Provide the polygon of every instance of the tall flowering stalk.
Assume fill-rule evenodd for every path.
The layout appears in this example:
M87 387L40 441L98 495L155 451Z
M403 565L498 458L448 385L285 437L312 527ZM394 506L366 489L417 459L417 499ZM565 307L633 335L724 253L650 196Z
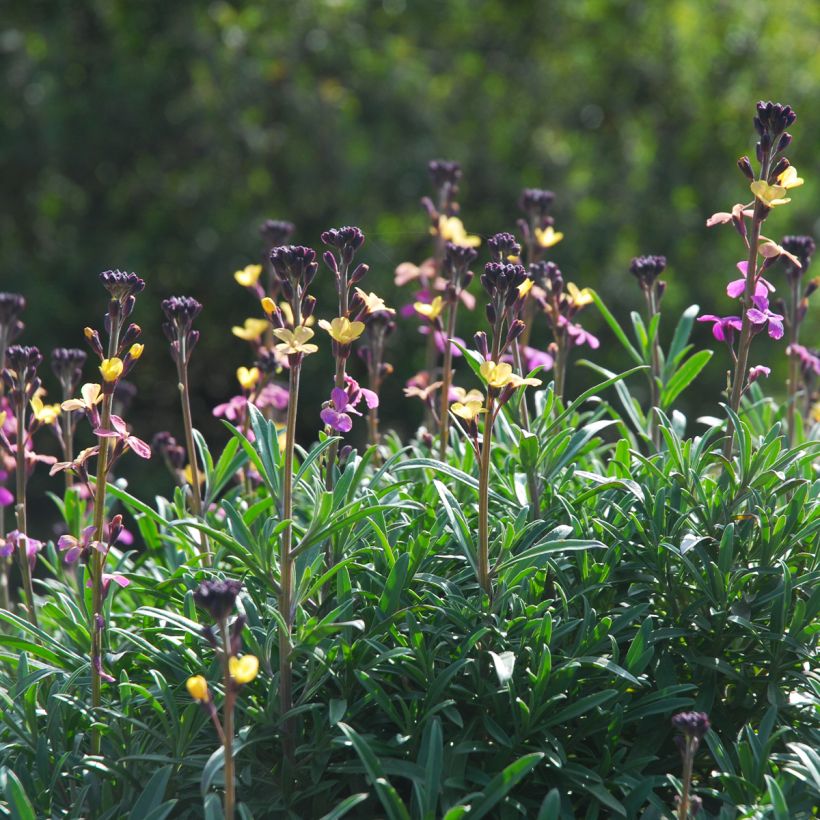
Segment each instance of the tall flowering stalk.
M194 320L202 310L202 305L191 296L176 296L163 300L162 307L165 318L162 328L170 344L171 354L176 366L188 462L191 477L190 488L190 500L193 513L198 518L203 517L203 507L198 459L193 433L188 368L193 350L199 339L200 333L192 327ZM211 556L208 538L204 532L200 532L200 552L206 564L210 564Z
M555 230L554 219L549 215L555 196L552 191L535 188L528 188L523 190L519 199L519 206L526 216L526 219L519 219L518 224L523 240L521 261L528 270L530 265L543 261L546 251L556 245L564 238L564 234ZM537 301L530 297L525 302L523 313L525 328L520 340L522 346L529 346L535 316L537 312Z
M676 815L678 820L688 820L699 813L701 806L701 799L691 793L694 760L702 740L710 728L710 722L707 714L702 712L681 712L672 717L673 727L681 733L674 738L681 753L683 766L681 792L677 797Z
M338 302L338 316L331 321L320 320L319 326L330 334L332 342L332 350L336 363L334 381L334 390L339 391L345 388L346 365L352 349L352 343L361 336L365 328L364 323L355 319L351 320L351 309L350 300L353 289L364 277L368 271L368 265L360 264L351 270L355 256L365 242L365 236L358 227L347 226L337 229L330 229L321 234L322 243L336 250L336 255L331 251L324 252L323 259L326 265L334 275ZM338 451L338 442L334 440L328 451L326 479L327 488L332 489L334 482L334 473Z
M479 453L478 522L479 538L477 562L479 586L488 596L492 596L492 577L489 559L489 490L492 438L494 422L503 405L510 400L518 387L541 384L540 380L523 378L513 372L513 366L501 359L524 330L524 321L512 317L516 314L513 308L520 308L523 301L522 289L527 281L526 271L522 265L495 261L486 264L481 281L489 297L486 311L491 330L490 342L483 331L476 334L475 341L479 353L484 360L480 366L480 373L487 389L483 410L478 402L454 402L453 411L456 416L473 423L481 412L484 416L484 431Z
M794 442L798 395L804 370L814 370L816 366L809 351L800 344L800 327L808 311L809 299L820 285L820 277L811 280L803 287L803 278L811 262L811 258L816 248L814 240L809 236L786 236L782 241L782 247L792 256L799 260L799 265L794 264L787 255L782 256L788 288L787 302L782 309L785 316L786 333L788 345L786 351L789 358L789 372L787 386L787 431L790 447ZM804 385L807 380L803 378Z
M14 541L18 557L28 618L35 627L38 623L34 599L32 579L33 567L31 548L35 546L35 542L30 542L28 535L26 491L29 473L26 450L31 448L31 433L28 429L28 414L29 404L38 392L41 384L37 371L43 357L36 347L13 345L5 351L6 365L2 375L10 406L15 418L15 439L13 451L4 433L0 433L0 443L7 452L13 452L16 460L16 493L15 497L16 529L14 539L10 533L7 541ZM2 411L0 425L1 429L6 419L6 412Z
M223 803L223 813L225 820L233 820L235 813L235 767L233 747L235 734L234 719L235 704L242 687L255 679L258 673L259 663L255 656L249 654L239 657L242 645L241 633L246 623L245 615L239 615L231 624L230 619L241 585L240 581L228 580L203 581L194 593L195 602L210 614L216 627L207 625L203 631L206 638L216 652L222 668L224 695L221 723L207 680L201 675L190 676L185 683L190 696L199 703L212 721L224 750L224 775L225 789Z
M26 304L25 298L19 294L0 291L0 374L5 368L6 352L8 348L22 333L24 326L20 318ZM9 463L0 455L0 540L5 536L5 508L13 502L13 495L4 485L9 471L13 469L13 459L9 458ZM10 561L9 557L0 557L0 608L9 609L10 602L8 588L8 573ZM6 397L4 381L0 378L0 414L6 414L5 419L10 427L10 407ZM0 435L4 425L0 423Z
M462 293L469 285L475 275L468 269L478 256L477 251L473 247L460 246L447 241L442 268L446 286L443 297L444 303L443 331L445 336L443 342L444 352L443 356L440 416L440 459L445 460L449 443L449 408L453 371L452 363L453 355L453 347L452 340L455 335L458 307Z
M377 399L368 408L368 438L371 446L377 446L380 442L378 400L384 379L393 372L393 366L385 360L385 351L387 338L396 330L395 311L385 306L371 311L367 310L363 317L365 328L365 343L359 349L359 354L367 366L369 391Z
M289 373L287 422L285 436L281 517L286 523L280 542L280 574L279 611L283 623L279 635L279 680L280 710L284 719L284 745L286 756L291 757L293 749L292 724L287 716L293 705L292 676L292 633L296 607L295 590L292 517L293 513L293 473L296 424L301 368L305 356L317 351L318 347L309 341L315 333L303 323L314 313L315 298L308 295L308 288L318 269L315 250L302 246L283 246L272 249L270 256L271 264L279 280L282 295L289 305L293 323L291 327L287 327L284 314L270 297L262 299L262 307L272 324L274 336L280 341L275 348L287 358Z
M770 310L768 295L772 287L762 278L763 272L787 251L762 235L762 227L772 210L789 202L787 191L802 184L796 170L782 154L793 138L786 130L796 121L796 115L789 105L761 101L757 104L754 125L759 138L755 148L760 171L755 175L750 159L744 155L738 162L739 169L749 180L753 201L745 204L736 204L730 213L716 213L707 222L707 226L732 222L742 238L748 252L747 262L738 264L744 279L741 288L726 290L729 295L740 299L741 317L702 316L699 321L714 321L714 337L726 341L732 351L734 364L729 393L729 405L736 414L739 410L741 399L750 384L750 374L758 371L749 368L749 353L753 336L766 327L773 338L781 338L783 334L783 317ZM730 458L733 446L734 426L729 418L723 453L725 458ZM734 346L734 331L740 331L736 351ZM795 265L800 266L799 259L792 257Z
M145 288L145 282L135 274L110 269L100 274L100 281L110 296L105 321L108 338L107 351L104 351L99 332L91 328L85 328L85 336L92 350L100 359L99 371L102 377L99 424L95 432L99 439L97 459L93 525L94 541L99 544L106 544L105 507L107 482L113 460L125 449L131 449L144 457L150 457L150 449L141 441L129 435L124 422L112 412L115 390L120 379L127 374L142 354L143 346L136 341L142 332L137 324L125 324L134 309L137 295ZM92 691L92 708L97 709L101 706L101 691L104 674L102 668L102 649L105 625L102 611L106 588L104 574L104 565L108 550L96 549L91 553L90 565L92 600L90 631L92 636L91 659ZM99 754L102 736L96 728L92 735L92 754Z
M658 279L666 267L667 262L666 257L657 255L634 257L630 266L630 271L636 278L645 298L647 313L647 326L651 327L653 320L660 312L660 303L666 288L666 283ZM661 349L658 331L656 330L651 349L651 367L648 374L650 389L650 437L654 447L658 449L660 445L660 430L656 411L660 406L660 392L662 384L662 374Z
M57 348L52 352L51 361L52 369L60 384L62 401L66 402L73 398L82 380L82 369L88 356L83 350L71 348ZM64 411L61 416L61 448L64 462L73 462L74 454L74 434L79 418L79 414ZM65 470L65 483L67 489L71 487L74 479L73 471Z

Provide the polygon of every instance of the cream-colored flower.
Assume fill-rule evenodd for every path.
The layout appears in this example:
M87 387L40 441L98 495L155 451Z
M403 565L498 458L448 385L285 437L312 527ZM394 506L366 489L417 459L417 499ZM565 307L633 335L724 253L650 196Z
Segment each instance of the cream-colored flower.
M477 401L468 401L463 403L456 401L450 407L451 412L455 415L467 421L473 421L482 413L487 412L482 399Z
M322 320L319 321L319 327L327 331L333 340L342 345L348 345L360 337L366 328L363 322L357 321L351 322L347 317L336 317L332 321Z
M442 239L462 247L478 247L481 243L480 237L475 235L468 235L461 220L457 217L453 216L452 217L440 216L437 232ZM436 233L436 229L431 229L432 233Z
M89 411L103 400L103 394L101 385L93 383L87 383L82 386L81 391L82 399L70 399L63 402L61 406L64 411L82 410Z
M383 299L372 292L368 293L357 287L355 290L356 293L364 303L367 313L386 312L392 314L396 313L394 309L387 307Z
M291 355L300 353L305 355L313 353L318 350L318 346L308 342L314 335L314 331L307 327L301 325L291 330L284 328L276 328L273 332L276 337L280 339L280 343L275 346L277 350L286 355Z
M556 232L553 227L550 225L543 229L536 227L534 231L535 237L540 247L545 249L552 247L560 242L564 238L564 234L561 232Z
M270 325L266 319L246 318L242 326L236 326L232 327L232 334L237 337L246 341L255 342L259 341Z

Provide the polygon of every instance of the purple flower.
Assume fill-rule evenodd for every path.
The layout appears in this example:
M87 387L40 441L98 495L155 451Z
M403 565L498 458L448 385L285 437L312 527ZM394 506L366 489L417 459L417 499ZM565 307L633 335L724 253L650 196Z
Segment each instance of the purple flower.
M600 348L600 342L597 337L586 331L580 324L567 323L567 332L571 346L575 347L587 344L593 350Z
M747 311L747 316L754 326L754 330L758 332L762 331L764 326L768 324L768 335L775 340L782 338L784 334L783 316L775 313L770 310L768 306L768 300L755 297L755 307L751 308Z
M726 291L727 295L732 298L740 298L744 293L746 286L746 280L748 265L748 261L741 261L736 264L743 277L733 281L728 284ZM775 292L775 287L762 276L757 279L754 296L756 298L762 298L768 300L768 292Z
M102 587L103 599L107 596L112 581L122 588L127 587L131 582L123 575L119 573L102 573ZM86 585L88 587L92 587L93 583L92 579L90 577Z
M712 330L713 335L716 340L732 345L734 336L734 332L742 330L742 320L736 316L721 317L714 315L709 314L698 317L697 321L702 322L712 321L714 324Z
M6 471L0 470L0 507L3 507L12 504L14 500L14 495L2 484L8 479L8 474Z
M91 525L83 530L79 539L69 534L64 535L59 538L57 545L59 550L66 552L63 559L66 564L72 564L89 551L92 543L92 539L96 529L95 525Z
M379 407L379 400L378 396L374 391L360 387L357 381L350 376L346 374L345 379L346 390L350 405L358 405L361 400L364 400L365 404L368 409L373 409Z
M218 418L223 417L229 421L236 422L243 418L247 402L246 396L234 396L226 402L215 407L212 412L214 416Z
M447 336L443 331L434 330L434 339L436 347L440 353L444 353ZM451 341L451 353L453 357L459 357L462 355L461 350L456 345L456 343L465 346L465 340L459 336L454 336ZM425 324L418 328L419 333L426 336L431 332L430 326Z
M788 345L786 352L788 356L795 356L799 360L801 368L806 374L820 375L820 356L815 352L799 344Z
M768 378L771 372L770 368L762 365L756 365L749 368L748 379L749 385L762 377Z
M545 370L552 369L554 362L553 357L547 352L528 346L522 346L521 349L522 362L525 373L530 372L536 368L541 367Z
M116 415L112 415L110 421L113 429L96 428L94 432L98 437L115 438L141 458L146 459L150 459L151 455L151 448L146 442L130 434L124 420L120 417Z
M37 555L43 546L43 542L29 537L16 530L8 532L5 539L0 538L0 558L7 558L11 556L17 548L24 548L28 559L31 570L33 573L36 563Z
M321 420L333 430L344 433L349 432L352 428L352 420L349 414L345 412L349 405L348 395L345 390L338 388L333 388L330 401L320 414Z

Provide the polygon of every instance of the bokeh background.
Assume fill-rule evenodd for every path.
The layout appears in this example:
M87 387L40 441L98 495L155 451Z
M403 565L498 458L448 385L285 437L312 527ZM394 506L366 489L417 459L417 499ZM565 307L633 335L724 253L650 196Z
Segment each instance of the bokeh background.
M145 356L133 375L140 391L130 422L147 439L160 428L181 434L172 362L160 331L160 299L186 293L203 301L202 340L193 362L196 424L217 442L226 433L211 416L212 406L235 393L234 369L250 362L247 344L231 337L230 326L258 312L253 300L232 281L233 271L260 258L259 223L268 216L294 221L297 241L321 249L319 235L324 228L355 223L368 235L361 258L372 266L366 285L395 305L410 298L393 288L393 269L404 260L422 261L429 252L428 224L418 199L431 191L425 165L432 158L458 159L465 169L460 199L467 229L484 236L514 228L522 186L554 189L556 227L567 236L551 255L570 280L599 289L622 321L643 303L627 268L632 255L663 252L669 259L664 336L683 307L697 301L706 312L730 312L723 290L740 256L740 240L730 227L705 229L704 218L749 195L734 161L754 148L753 107L759 97L790 103L799 114L789 155L807 182L767 223L769 235L820 233L818 191L820 132L820 4L796 0L549 0L297 0L293 2L173 0L5 0L0 25L0 289L23 291L29 300L24 341L42 346L81 345L83 325L100 323L105 298L96 274L112 267L136 271L149 282L135 315L144 330ZM413 322L406 320L393 340L395 375L388 383L381 416L385 426L411 433L422 418L421 406L403 401L400 387L422 363L423 345ZM316 435L319 408L332 382L328 342L310 359L300 429L305 440ZM691 415L716 412L728 356L720 349L683 405ZM628 365L592 308L582 318L604 341L597 360L618 370ZM782 393L784 346L759 338L753 359L776 367L769 389ZM319 315L336 315L329 273L318 276ZM577 367L570 375L569 394L593 376ZM714 345L707 326L698 325L695 340L700 346ZM804 338L816 341L816 320ZM533 337L546 344L545 325Z

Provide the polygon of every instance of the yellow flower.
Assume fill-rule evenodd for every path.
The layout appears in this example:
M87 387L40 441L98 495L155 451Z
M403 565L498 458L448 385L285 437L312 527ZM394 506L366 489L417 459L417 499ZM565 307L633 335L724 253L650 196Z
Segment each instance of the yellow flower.
M269 323L266 319L248 318L244 321L243 327L237 326L232 327L232 334L237 337L244 340L254 342L258 341L269 327Z
M543 229L536 227L534 233L539 246L544 249L549 248L559 243L564 238L564 234L561 232L556 232L551 225Z
M233 656L229 659L229 671L235 683L242 685L249 683L255 679L258 673L259 663L257 657L253 655L246 655L241 658Z
M31 399L30 404L36 421L46 425L54 423L60 414L60 404L45 405L40 395L35 394Z
M457 401L465 404L469 402L482 402L484 399L483 393L475 388L468 391L461 387L454 386L450 388L451 394L455 395Z
M521 299L527 296L531 290L534 284L534 280L527 278L518 286L519 296Z
M84 410L90 410L96 405L103 401L103 394L101 385L93 383L86 383L81 389L82 399L70 399L63 402L61 406L63 411Z
M502 388L512 380L512 367L509 363L503 362L496 363L491 360L485 360L480 367L480 373L490 387L498 388Z
M279 305L280 312L284 318L286 325L293 327L295 323L293 312L290 304L286 302L281 302ZM308 327L312 326L315 321L315 316L311 316L306 320L303 319L302 324Z
M439 218L438 231L439 236L445 241L449 241L456 245L464 247L478 247L481 243L480 237L473 235L468 235L461 220L457 217L450 217L442 216Z
M188 485L192 486L194 482L193 479L193 472L192 468L190 464L187 464L183 470L183 476ZM199 471L197 475L199 484L202 485L205 481L205 476Z
M477 401L468 401L464 403L456 401L451 405L450 410L457 416L468 421L473 421L482 413L487 412L482 400Z
M414 310L421 315L433 322L438 318L442 311L444 306L444 299L440 296L436 296L430 304L418 301L414 303Z
M277 312L277 308L274 300L267 296L261 299L261 306L266 315L271 316Z
M756 180L750 184L750 188L755 197L762 203L768 207L772 208L789 203L791 199L785 197L787 187L779 185L770 185L764 180Z
M3 411L4 412L0 412L0 428L1 430L4 425L7 417L7 412Z
M524 386L538 386L542 384L542 380L535 378L524 378L513 373L508 383L517 388Z
M801 186L804 184L804 180L797 176L797 171L795 167L790 165L777 177L777 182L779 186L788 189Z
M101 363L99 369L104 381L109 382L114 382L119 378L123 371L123 361L117 357L103 359Z
M207 702L211 699L206 679L200 675L189 677L186 682L186 687L189 694L194 700L201 702Z
M239 383L243 390L250 391L256 386L260 378L260 370L256 367L248 368L243 366L238 368L236 372L236 376Z
M318 346L311 343L306 343L314 336L314 331L307 327L301 325L296 327L293 331L283 328L276 328L273 332L276 337L282 341L274 347L282 353L289 355L301 353L306 355L318 351Z
M573 282L568 282L566 287L569 298L573 305L578 308L583 307L592 303L593 299L589 288L579 289Z
M254 287L257 283L262 271L262 266L258 264L246 266L244 269L236 271L234 274L234 278L237 283L244 287Z
M135 343L130 347L128 356L129 355L132 360L138 360L144 352L144 344L139 343Z
M319 321L319 326L326 331L327 331L333 340L340 344L346 345L350 344L361 336L365 329L364 323L359 321L351 321L345 317L336 317L332 321L322 320Z
M368 313L373 313L383 311L393 314L396 313L394 309L387 307L383 299L372 292L368 293L357 287L355 291L364 303Z

